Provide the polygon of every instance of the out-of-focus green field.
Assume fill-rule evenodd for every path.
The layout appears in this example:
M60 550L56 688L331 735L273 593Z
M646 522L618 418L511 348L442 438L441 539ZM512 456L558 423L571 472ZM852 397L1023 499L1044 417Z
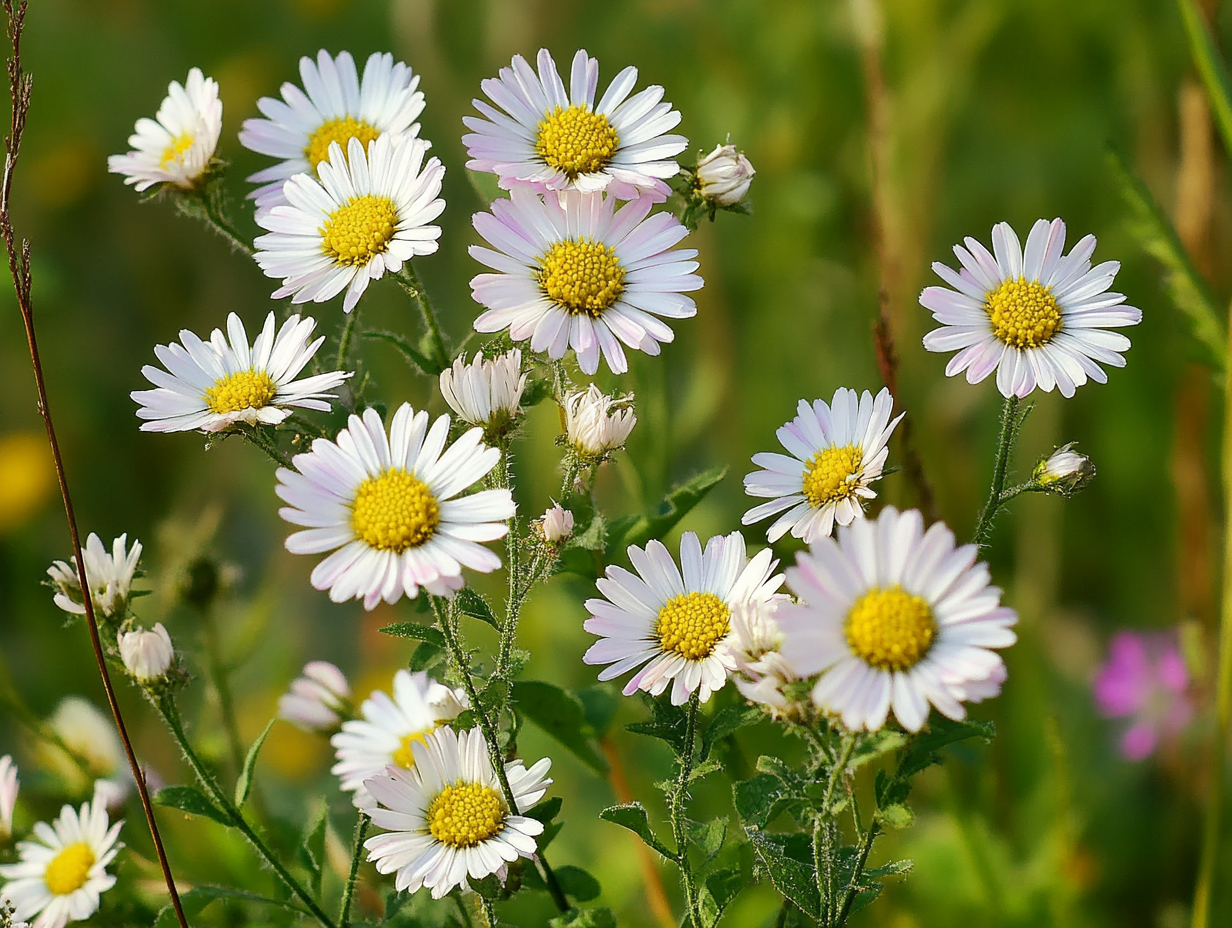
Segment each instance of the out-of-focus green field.
M204 547L238 574L216 617L232 657L244 736L258 734L302 662L327 657L345 667L363 696L406 661L405 644L376 632L411 608L335 606L307 584L313 559L285 554L270 462L234 440L203 453L200 436L139 434L129 391L146 386L139 369L184 326L203 335L236 310L253 330L274 305L258 267L164 204L145 203L106 170L105 155L122 151L135 118L153 113L170 82L196 64L219 81L225 108L221 155L233 162L228 182L237 207L262 159L238 147L237 128L316 49L389 50L424 76L423 132L447 166L441 252L416 262L457 338L479 311L469 298L471 213L482 207L463 170L462 121L483 77L546 44L562 64L581 46L601 59L601 83L632 63L680 109L693 153L732 136L757 167L752 218L724 215L694 236L706 281L697 313L658 360L638 356L620 386L637 391L641 420L627 454L603 474L602 498L613 513L651 505L672 482L717 463L731 466L725 482L682 526L706 534L735 530L746 505L739 480L801 399L881 386L871 338L879 291L864 68L848 5L834 0L361 0L32 0L25 56L36 86L13 212L34 246L38 322L50 390L83 530L141 538L155 596L137 603L143 619L162 619L180 643L196 643L196 616L167 606L172 575ZM874 850L914 858L916 871L855 922L864 926L1054 926L1170 928L1186 924L1196 862L1208 717L1204 710L1189 736L1143 764L1123 761L1114 748L1120 729L1094 712L1089 683L1114 630L1210 621L1211 582L1182 597L1177 564L1216 542L1218 490L1211 488L1196 547L1180 554L1176 478L1214 482L1218 389L1200 373L1181 394L1190 348L1154 265L1125 231L1126 212L1105 158L1109 144L1122 150L1169 210L1176 194L1179 90L1190 65L1174 5L1146 0L891 0L885 2L890 298L902 363L900 392L944 519L965 537L987 486L999 399L991 380L977 387L943 377L944 359L919 347L931 321L915 299L953 243L1008 219L1023 236L1035 218L1063 216L1073 242L1089 231L1101 239L1095 258L1124 263L1116 288L1145 311L1125 368L1067 400L1037 393L1017 464L1020 474L1057 443L1077 439L1099 468L1097 481L1077 499L1022 498L998 524L991 555L995 577L1022 618L1003 697L974 711L998 725L993 745L961 751L919 781L916 824ZM0 288L0 655L18 690L43 715L67 692L103 701L83 627L66 630L41 580L51 559L67 555L67 536L40 449L33 385L12 290ZM650 925L632 836L595 816L614 799L611 788L533 729L520 744L530 759L551 751L567 824L552 852L597 874L622 926ZM534 598L522 626L530 675L580 687L595 679L582 663L585 586L564 577ZM277 725L261 767L261 800L271 812L303 818L311 795L327 789L341 814L324 742ZM197 880L250 879L253 859L212 824L169 822L171 859ZM557 484L554 409L538 407L520 449L522 511L541 512ZM438 392L378 343L366 355L386 398L444 411ZM659 745L617 735L634 794L659 809L651 784L669 769ZM171 783L181 776L172 746L133 691L124 692L142 752ZM1221 166L1212 185L1214 288L1226 298L1232 226ZM365 322L416 332L414 310L388 281L365 296ZM768 885L746 891L728 921L737 928L762 924L777 904ZM1214 926L1232 924L1232 848L1223 858ZM725 814L730 801L716 782L698 791L696 818ZM30 758L20 729L0 718L0 751ZM196 730L222 755L214 707L203 704ZM1178 409L1213 437L1177 446ZM136 853L150 853L135 806L124 836ZM312 311L328 333L342 322L338 300ZM889 501L910 502L901 472L880 484ZM780 743L755 731L741 742L749 758ZM30 795L52 790L27 761ZM618 722L645 711L629 699Z

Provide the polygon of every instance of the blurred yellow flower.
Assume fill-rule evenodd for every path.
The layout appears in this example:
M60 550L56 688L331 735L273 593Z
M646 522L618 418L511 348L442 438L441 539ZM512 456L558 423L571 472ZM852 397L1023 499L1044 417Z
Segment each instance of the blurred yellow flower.
M51 495L55 485L54 470L46 438L38 432L20 432L0 436L0 532L4 532L23 524Z

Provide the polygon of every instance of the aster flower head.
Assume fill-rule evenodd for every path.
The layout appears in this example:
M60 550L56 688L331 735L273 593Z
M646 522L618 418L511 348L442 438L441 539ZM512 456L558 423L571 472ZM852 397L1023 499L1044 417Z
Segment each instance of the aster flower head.
M464 690L450 688L433 679L425 672L399 671L394 675L392 696L383 691L374 691L360 706L360 718L344 721L341 731L330 738L338 759L331 772L339 777L343 791L353 792L353 801L358 808L368 810L376 804L364 783L367 779L382 774L390 765L409 770L415 766L416 756L411 749L417 743L422 745L428 735L450 722L470 705Z
M648 193L661 203L670 192L664 180L680 172L675 157L688 146L687 138L669 133L681 120L680 113L662 100L664 89L656 84L630 96L637 80L637 68L625 67L596 102L599 62L580 49L573 58L568 91L549 52L542 48L537 55L538 74L520 54L496 78L482 81L482 89L496 107L477 99L472 102L482 117L463 117L471 132L462 138L470 157L467 168L497 175L502 189L530 186L546 191L607 191L623 201Z
M622 690L628 696L640 689L658 697L671 685L671 702L680 706L697 690L703 703L724 684L734 666L727 647L733 610L739 603L768 601L783 582L783 575L772 575L777 564L768 548L747 559L744 537L738 532L708 539L704 552L696 534L688 531L682 537L679 569L665 545L654 539L644 549L631 545L627 551L636 573L611 565L596 586L604 598L592 598L585 603L590 617L584 624L585 629L601 638L583 655L585 664L607 664L598 677L603 682L640 667Z
M151 631L139 627L129 631L122 631L117 634L117 643L125 668L139 683L150 684L163 680L175 659L175 651L169 635L162 623L157 623Z
M1123 368L1130 339L1108 329L1139 324L1142 310L1124 304L1126 296L1109 290L1121 265L1113 260L1091 267L1096 238L1088 234L1064 257L1065 225L1060 219L1040 220L1033 225L1024 249L1008 223L998 223L992 230L993 254L971 236L953 250L963 268L957 272L937 261L932 268L950 287L925 287L919 301L942 326L926 334L923 347L933 352L959 351L946 366L947 377L964 372L969 383L978 383L997 370L997 387L1004 397L1025 397L1038 387L1048 393L1055 387L1068 399L1088 378L1103 384L1108 378L1100 364Z
M317 165L317 176L296 173L282 187L286 203L258 213L257 224L269 231L255 240L255 259L267 277L282 279L284 285L273 293L274 300L290 297L293 303L328 301L345 290L344 311L350 313L371 281L399 271L413 257L435 253L442 229L430 223L442 213L446 204L439 196L445 167L434 157L424 161L428 144L417 138L399 138L386 134L365 145L352 136L345 149L331 141L326 160Z
M729 659L734 668L733 680L741 695L751 702L767 706L777 715L788 708L788 701L782 687L798 678L781 652L784 636L775 617L778 608L787 598L776 596L769 599L748 601L735 604L730 613L731 632L724 645Z
M484 428L487 435L501 434L508 430L519 414L519 403L528 378L521 370L522 359L521 350L514 349L490 360L477 353L473 361L468 364L464 355L456 359L451 367L441 372L439 382L442 395L446 402L460 418L472 425Z
M293 681L288 692L279 698L278 716L306 731L326 731L336 727L341 720L339 712L349 712L351 689L345 675L336 665L326 661L313 661L305 664L300 677Z
M565 398L564 409L566 424L566 440L583 460L603 460L614 451L623 447L637 420L633 407L633 394L617 397L604 394L593 382L586 390L570 394Z
M319 554L333 551L311 573L313 587L328 591L334 603L361 598L369 611L383 600L392 605L404 595L415 599L421 586L434 595L447 595L463 586L462 567L486 573L500 567L500 557L480 544L503 537L515 509L509 489L492 489L459 496L496 466L501 452L482 445L482 429L471 429L446 449L450 416L439 416L429 429L428 414L404 403L393 415L388 435L378 413L372 407L352 417L335 440L315 439L310 452L293 457L294 469L279 468L277 494L288 505L279 511L284 520L306 528L289 536L285 545L292 554Z
M6 842L12 836L13 817L20 786L17 768L10 755L0 756L0 842Z
M156 345L154 354L167 370L147 365L141 372L157 388L129 394L140 406L136 414L143 420L142 431L173 432L195 430L217 433L241 423L251 425L276 425L290 416L295 408L329 411L331 391L353 375L349 372L333 371L295 380L325 340L323 335L309 343L316 321L309 317L292 316L276 329L275 313L269 312L262 330L251 347L242 321L234 311L227 318L227 335L215 328L206 343L189 330L180 330L180 344Z
M199 68L191 68L185 86L173 80L168 88L168 94L159 109L154 120L143 118L137 121L134 134L127 140L133 151L108 157L108 171L125 175L125 182L141 192L156 184L169 184L182 189L191 189L199 183L210 167L221 131L222 107L216 81L204 76Z
M24 920L34 919L35 928L63 928L68 923L87 919L99 909L99 895L115 885L115 877L105 871L122 846L116 842L123 822L110 823L105 802L98 796L78 809L65 805L57 819L49 825L39 822L34 829L35 840L20 842L17 847L20 860L16 863L0 866L0 876L8 881L0 892L0 899L13 904L15 918Z
M1189 723L1194 713L1194 705L1188 692L1189 674L1173 636L1166 634L1142 634L1121 630L1110 642L1108 660L1101 668L1094 683L1094 692L1098 708L1105 717L1131 720L1118 745L1123 756L1132 761L1140 761L1151 755L1162 741L1175 738Z
M333 58L322 48L315 61L306 56L299 59L303 89L287 81L281 88L282 100L263 96L256 104L265 118L247 118L238 137L243 147L281 160L277 164L249 176L248 181L263 185L248 195L255 200L259 213L287 202L282 192L285 181L298 174L316 175L321 163L328 160L330 145L337 142L346 154L351 139L357 139L363 147L383 134L399 139L418 137L421 125L416 121L424 108L424 94L418 90L419 79L405 63L394 62L392 54L375 52L366 61L361 79L351 53L344 51Z
M488 309L474 321L476 331L486 333L508 329L513 341L530 340L530 349L558 360L572 347L583 373L595 374L601 355L614 373L624 373L629 369L623 346L658 356L661 343L670 343L675 335L665 320L694 317L697 304L685 293L702 288L695 249L673 249L689 233L668 211L649 215L653 202L645 196L617 208L615 196L573 191L545 198L526 188L514 188L509 199L495 199L489 212L479 212L472 219L477 232L493 247L470 246L470 255L495 272L479 274L471 280L473 298Z
M776 618L783 635L781 651L793 671L803 679L820 673L811 695L816 707L840 717L847 729L882 729L891 710L899 724L908 731L917 732L928 718L930 704L955 721L965 718L964 702L975 702L996 695L1005 679L1004 662L994 650L1014 644L1016 612L999 604L1001 590L990 585L987 565L976 562L976 545L956 546L953 533L941 522L925 531L921 513L885 507L876 520L858 520L839 531L838 540L823 536L787 570L787 584L801 602L779 606Z
M751 460L762 469L744 477L745 492L752 497L770 497L772 501L750 508L741 519L745 526L778 515L767 531L767 539L773 543L789 531L809 544L832 533L834 525L848 525L863 515L864 501L877 496L869 485L881 476L888 453L888 442L903 413L891 420L894 399L884 387L875 398L867 391L858 396L856 391L839 387L829 405L819 399L810 404L801 399L796 417L775 433L788 454L758 453Z
M108 553L97 535L91 532L82 551L88 586L95 611L108 619L124 615L142 550L140 542L135 540L130 549L127 545L127 537L124 533L113 541L112 551ZM82 587L75 563L58 560L47 570L55 591L54 602L63 611L77 615L85 615Z
M517 808L511 808L490 759L480 728L458 733L445 726L410 745L415 758L412 770L391 766L365 782L379 805L368 812L376 826L387 830L365 841L368 857L380 874L396 873L395 889L414 893L425 886L437 900L458 887L466 888L468 878L481 879L494 874L504 883L508 863L537 854L536 837L544 831L543 823L519 813L541 800L552 780L546 776L552 762L545 757L527 769L521 760L506 761L503 769Z
M697 163L696 172L697 189L702 198L722 207L730 207L742 202L746 196L756 172L748 158L731 143L719 145Z

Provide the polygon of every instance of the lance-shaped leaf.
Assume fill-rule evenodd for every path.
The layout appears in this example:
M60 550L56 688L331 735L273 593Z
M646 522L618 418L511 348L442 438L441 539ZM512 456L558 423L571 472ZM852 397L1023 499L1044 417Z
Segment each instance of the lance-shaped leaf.
M1208 94L1216 124L1220 131L1228 154L1232 156L1232 83L1226 65L1211 33L1209 25L1194 0L1177 0L1193 59Z
M218 807L198 789L192 786L169 786L158 791L152 799L155 804L176 809L192 815L206 817L229 827L235 824L229 815Z
M251 790L252 778L259 753L276 719L271 719L262 732L252 744L249 749L235 788L235 804L237 808L242 808L246 801Z
M608 560L623 558L626 548L631 545L643 546L651 539L664 537L723 479L727 471L727 467L718 467L699 473L670 491L661 503L650 510L639 515L628 516L611 522L608 531Z
M604 809L600 814L600 818L621 826L635 833L649 846L668 859L677 860L677 856L658 840L651 830L646 810L639 801Z
M585 707L578 697L563 688L541 681L516 681L513 685L513 695L517 711L569 750L600 776L606 776L608 764L595 743L595 733L587 718Z
M500 631L500 624L486 600L478 592L466 586L455 595L455 601L461 613L483 622Z

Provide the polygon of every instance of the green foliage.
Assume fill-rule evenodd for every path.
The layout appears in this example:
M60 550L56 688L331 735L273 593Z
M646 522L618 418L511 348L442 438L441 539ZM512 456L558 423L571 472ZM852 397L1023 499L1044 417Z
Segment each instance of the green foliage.
M662 740L671 746L678 757L684 750L687 728L687 719L685 711L681 707L672 705L667 694L655 698L643 693L643 700L652 710L652 720L632 723L626 726L628 731Z
M702 736L699 759L703 762L708 758L714 744L731 735L742 728L756 724L766 717L764 712L759 706L731 705L719 711L706 728Z
M617 824L635 833L650 847L669 859L673 860L677 859L676 854L669 850L654 834L650 826L646 810L640 802L633 802L604 809L600 814L601 819Z
M542 681L516 681L513 685L513 697L517 711L569 750L598 775L606 775L607 763L595 741L595 731L589 721L584 704L576 695L561 687Z
M217 900L233 900L260 904L264 906L276 906L296 910L295 906L279 900L266 897L248 891L216 885L198 885L180 894L181 905L185 915L190 922L203 912L206 907ZM173 906L169 903L160 910L153 928L175 928L178 924Z
M328 827L328 805L321 801L315 814L306 828L298 852L299 860L309 873L309 884L313 895L319 897L324 869L326 865L325 848L326 834Z
M469 587L465 587L455 595L455 604L461 613L481 621L499 631L500 623L494 614L491 607L483 596Z
M573 909L548 921L548 928L616 928L616 920L610 909L603 907L584 909Z
M444 367L432 358L432 344L426 336L418 347L411 344L408 339L394 332L382 331L366 331L361 333L362 338L386 343L394 347L413 370L428 376L438 376Z
M251 789L253 775L258 756L267 736L277 720L276 718L270 720L259 736L254 741L250 747L245 758L244 764L236 783L235 790L234 803L237 809L242 809L247 799Z
M158 791L151 799L155 804L176 809L191 815L206 817L231 828L235 824L229 815L214 804L196 787L184 785L166 787Z
M778 891L797 906L801 911L813 918L820 917L821 901L813 865L812 843L810 837L802 833L782 834L766 833L750 827L745 831L753 847L761 872L768 877Z
M1194 63L1203 81L1217 126L1224 141L1226 151L1232 155L1232 83L1225 63L1203 14L1199 9L1195 0L1177 0Z
M578 902L586 902L591 901L599 896L601 892L600 882L582 868L571 865L566 865L555 869L555 875L565 894Z

